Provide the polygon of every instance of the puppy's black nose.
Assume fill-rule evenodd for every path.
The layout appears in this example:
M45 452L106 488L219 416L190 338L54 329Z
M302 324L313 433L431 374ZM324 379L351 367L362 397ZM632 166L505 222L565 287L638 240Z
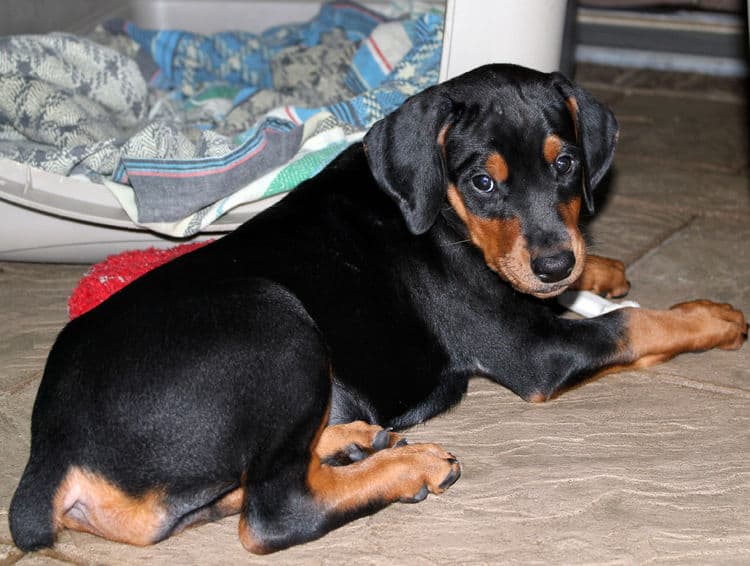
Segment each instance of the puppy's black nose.
M565 251L557 254L544 256L539 256L531 260L531 266L534 273L540 280L546 283L554 283L562 280L569 276L573 269L575 264L575 257L573 253L569 251Z

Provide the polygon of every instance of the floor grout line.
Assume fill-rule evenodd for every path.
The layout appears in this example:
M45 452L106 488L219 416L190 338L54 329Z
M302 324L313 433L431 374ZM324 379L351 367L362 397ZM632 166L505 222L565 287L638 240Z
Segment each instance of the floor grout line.
M653 244L647 248L644 252L637 256L627 265L628 269L632 269L636 267L638 263L654 254L663 246L668 243L693 224L701 216L697 215L692 215L684 222L673 231L660 238L656 239Z

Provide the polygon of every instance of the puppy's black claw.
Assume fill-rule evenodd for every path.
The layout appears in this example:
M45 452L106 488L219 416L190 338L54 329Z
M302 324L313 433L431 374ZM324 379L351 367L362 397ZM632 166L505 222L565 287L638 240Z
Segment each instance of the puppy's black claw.
M390 442L390 429L383 429L378 432L375 437L372 443L372 448L377 451L384 449L388 447Z
M351 462L356 462L365 459L369 454L361 448L355 444L351 444L344 449L346 453Z
M461 470L460 466L456 466L456 468L450 472L448 476L444 479L438 487L442 490L446 489L452 485L460 478L461 474ZM454 459L450 459L451 463L455 463L457 461Z
M405 446L409 444L408 443L406 439L404 438L400 439L394 446L395 447Z
M429 491L426 485L423 485L421 489L411 498L404 498L400 499L401 502L406 503L417 503L422 501L426 498L429 493Z
M614 299L621 299L625 297L629 294L630 290L630 285L628 281L628 290L625 291L625 292L615 295L613 295L609 298Z

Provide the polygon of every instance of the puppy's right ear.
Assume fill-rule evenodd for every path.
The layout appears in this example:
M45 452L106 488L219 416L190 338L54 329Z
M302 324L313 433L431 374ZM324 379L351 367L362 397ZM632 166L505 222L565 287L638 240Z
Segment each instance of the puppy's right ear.
M593 191L602 179L613 161L618 134L618 124L614 115L610 109L596 100L593 95L578 85L572 82L560 73L552 73L552 77L558 90L563 96L574 123L577 138L583 153L584 167L583 196L589 212L593 214L594 208Z
M446 167L439 139L442 131L447 125L452 112L453 104L438 85L410 98L395 111L373 125L364 138L364 142L369 165L375 179L380 186L398 205L410 231L416 235L426 232L435 221L443 204L447 189Z

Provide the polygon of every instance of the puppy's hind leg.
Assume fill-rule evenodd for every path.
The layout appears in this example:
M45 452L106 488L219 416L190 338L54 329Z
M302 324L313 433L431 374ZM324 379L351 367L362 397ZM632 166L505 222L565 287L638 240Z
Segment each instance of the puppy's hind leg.
M264 554L318 538L336 527L379 510L394 502L419 502L430 494L442 493L460 477L460 467L455 457L436 444L395 445L389 448L384 448L361 460L347 465L330 465L320 460L317 445L326 434L327 414L317 434L308 448L307 459L288 459L285 466L256 467L254 472L248 471L244 502L239 525L239 533L242 544L253 553ZM339 426L333 433L338 438L349 437L354 443L362 437L362 423L357 422ZM261 476L256 472L260 469L267 471Z
M398 436L360 421L328 426L332 387L330 362L324 341L312 320L300 315L294 324L278 325L282 301L290 301L289 311L294 310L296 299L289 296L273 300L276 324L270 329L269 344L279 345L279 352L265 356L264 376L253 389L253 396L263 395L263 402L255 406L254 430L246 430L245 445L250 448L242 460L247 464L241 475L242 504L240 508L239 537L246 550L260 554L272 552L315 539L345 523L374 512L396 501L414 502L422 500L430 493L441 493L459 478L461 467L452 455L435 444L402 444ZM364 459L351 458L348 462L330 461L331 457L353 445L364 447ZM294 335L284 338L281 333L291 331Z

